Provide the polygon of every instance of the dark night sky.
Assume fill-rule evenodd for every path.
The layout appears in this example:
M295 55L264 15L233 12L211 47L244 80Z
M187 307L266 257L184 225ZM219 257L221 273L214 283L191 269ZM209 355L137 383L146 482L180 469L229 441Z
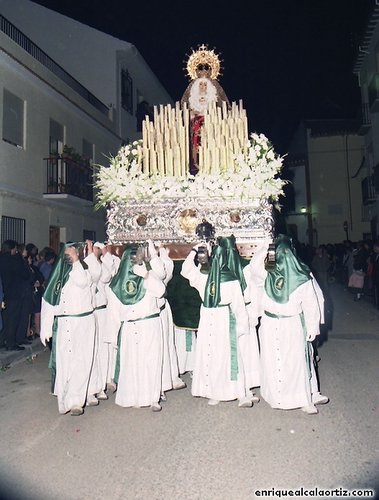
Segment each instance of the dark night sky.
M372 5L372 0L233 0L226 3L227 8L221 6L225 2L176 0L172 1L88 0L34 0L40 4L135 45L175 101L180 98L187 84L183 62L188 54L202 42L219 51L223 60L224 74L219 80L231 101L242 98L248 113L250 130L265 133L273 142L278 152L284 153L290 137L299 120L305 118L349 118L357 115L360 93L356 77L352 72L358 44Z

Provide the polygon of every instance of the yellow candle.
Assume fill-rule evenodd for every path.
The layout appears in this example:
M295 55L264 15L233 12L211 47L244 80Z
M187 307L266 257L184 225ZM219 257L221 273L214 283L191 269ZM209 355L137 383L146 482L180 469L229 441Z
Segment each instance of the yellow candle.
M145 125L146 135L146 143L148 148L150 148L150 132L149 119L150 118L146 117Z
M145 174L149 174L149 152L146 146L144 146L143 151L143 171Z
M218 147L216 147L214 152L215 158L214 156L215 173L218 174L219 174L221 170L220 167L220 152Z
M172 149L169 149L168 152L168 175L172 176L173 174L173 154Z
M157 175L157 163L156 152L153 148L150 152L151 166L151 172L153 175Z
M158 169L161 175L165 175L165 171L164 158L163 149L162 145L160 145L158 151L158 158L159 162Z

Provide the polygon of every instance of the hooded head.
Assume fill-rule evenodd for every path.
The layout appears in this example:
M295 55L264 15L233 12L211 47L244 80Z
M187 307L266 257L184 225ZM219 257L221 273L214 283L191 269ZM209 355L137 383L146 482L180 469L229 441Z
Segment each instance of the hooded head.
M70 247L74 247L79 250L84 245L81 243L67 243L62 246L58 257L55 262L47 283L43 297L45 301L54 306L59 304L61 295L61 291L63 287L67 282L72 268L72 263L65 250Z
M129 247L124 250L117 274L112 279L110 283L110 287L119 300L125 305L130 305L135 304L141 300L145 294L144 282L143 278L133 273L133 267L135 263L133 256L135 252L135 248Z
M219 237L217 241L217 245L213 248L209 273L205 291L204 303L205 307L216 307L220 302L220 283L228 281L238 281L241 287L242 292L246 289L246 283L244 277L240 257L236 245L234 235L227 237Z
M302 284L311 279L310 269L297 257L295 249L292 242L292 239L284 235L278 235L275 241L275 265L272 269L268 270L267 276L265 282L265 290L269 297L276 302L281 303L287 303L289 299L290 294L298 288Z

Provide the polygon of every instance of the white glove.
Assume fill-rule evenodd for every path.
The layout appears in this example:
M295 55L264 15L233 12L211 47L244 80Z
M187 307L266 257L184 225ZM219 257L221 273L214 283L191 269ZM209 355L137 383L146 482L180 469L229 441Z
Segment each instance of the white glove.
M153 258L158 255L158 253L156 249L152 240L147 240L149 253L151 258Z
M169 256L168 250L164 247L162 247L164 246L160 247L159 252L160 257L164 258L168 258Z
M137 264L134 265L132 270L134 274L143 278L147 277L148 272L146 267L145 263L143 263L139 265Z
M308 334L307 337L307 341L311 342L315 340L316 336L316 334Z
M52 332L50 331L41 330L40 335L40 340L45 347L47 342L52 336Z

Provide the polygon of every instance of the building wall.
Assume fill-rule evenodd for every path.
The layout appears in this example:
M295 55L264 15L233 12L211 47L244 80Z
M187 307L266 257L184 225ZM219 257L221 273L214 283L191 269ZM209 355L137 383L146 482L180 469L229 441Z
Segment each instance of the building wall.
M288 231L292 237L294 237L300 242L304 243L308 241L308 230L307 207L306 171L306 162L300 162L296 165L290 167L293 176L291 181L295 205L294 210L287 215L286 220Z
M81 155L83 138L94 145L94 163L107 165L109 156L116 154L123 141L136 138L135 107L137 103L137 91L152 103L170 102L169 96L134 46L114 38L27 0L0 0L0 13L58 64L106 105L112 104L110 111L102 112L0 30L0 216L26 220L25 242L33 242L40 248L49 244L49 233L50 225L58 229L60 242L83 240L83 231L96 232L96 239L105 240L105 211L96 211L92 202L65 194L47 194L47 166L44 160L49 154L50 118L64 126L64 142ZM18 147L3 141L3 102L4 88L25 102L24 147ZM134 103L133 115L121 108L120 68L127 68L133 79Z
M4 215L10 217L25 219L26 225L25 243L33 242L40 249L45 246L49 246L49 227L52 226L58 227L60 231L60 242L83 241L83 231L94 231L98 240L105 241L105 217L103 212L98 213L94 213L92 209L83 210L73 205L62 206L62 203L52 201L48 202L34 198L30 198L24 193L13 193L0 191L0 215Z
M104 103L111 106L114 113L117 132L125 140L133 140L141 136L137 131L136 122L137 90L151 105L172 103L172 99L142 57L135 46L46 8L27 0L0 0L0 12L38 45L52 58ZM126 68L132 77L134 98L133 114L128 112L121 107L121 97L120 80L121 68Z
M291 139L289 147L289 156L285 160L285 167L289 172L290 184L285 189L287 197L291 197L290 206L286 216L287 232L294 238L303 243L308 241L307 195L306 178L306 171L308 159L307 154L307 131L303 122L299 125Z
M115 154L118 150L122 139L112 132L110 121L107 127L97 121L96 115L90 116L64 96L42 81L37 76L5 54L0 51L1 78L0 109L3 109L3 92L4 88L26 102L25 117L25 139L24 150L2 141L0 155L4 169L2 173L2 183L16 185L28 178L28 190L38 194L46 190L46 176L43 159L47 157L49 152L49 142L50 118L64 126L64 143L74 148L78 153L82 153L82 142L84 138L95 145L95 163L102 163L106 161L105 155ZM0 134L2 138L3 123L0 119Z
M65 228L61 235L67 235L68 240L83 240L83 229L95 231L99 239L105 239L104 213L94 211L91 203L82 201L78 206L71 201L44 199L43 195L47 190L47 174L45 158L49 156L49 136L50 118L63 125L65 131L64 142L81 153L83 137L95 145L95 163L106 163L105 155L115 154L120 146L120 138L92 117L92 118L25 68L6 54L0 51L0 109L3 109L3 90L7 89L25 102L24 147L20 148L1 140L0 149L0 174L1 178L0 203L0 214L26 220L26 241L32 241L41 247L49 244L49 225ZM3 120L0 119L0 137L3 138Z
M365 126L362 131L362 135L364 139L364 145L366 162L368 169L368 175L374 174L374 167L379 165L379 112L378 99L374 102L374 106L370 109L369 102L369 90L370 86L375 88L378 97L379 50L379 26L378 19L379 7L376 3L373 7L372 16L367 25L366 33L364 34L360 43L363 48L359 47L356 63L354 71L358 76L359 83L361 88L362 116L362 122ZM379 233L379 198L377 193L376 198L376 202L366 208L366 218L371 219L372 231L376 238Z
M309 168L311 192L313 227L317 231L318 243L338 243L347 238L343 226L344 221L348 221L349 226L349 239L356 241L363 238L363 234L370 231L369 223L362 221L362 206L361 181L367 174L363 170L356 179L351 178L358 170L362 160L363 152L363 142L362 137L353 134L316 137L311 137L309 130L308 139L308 148Z

